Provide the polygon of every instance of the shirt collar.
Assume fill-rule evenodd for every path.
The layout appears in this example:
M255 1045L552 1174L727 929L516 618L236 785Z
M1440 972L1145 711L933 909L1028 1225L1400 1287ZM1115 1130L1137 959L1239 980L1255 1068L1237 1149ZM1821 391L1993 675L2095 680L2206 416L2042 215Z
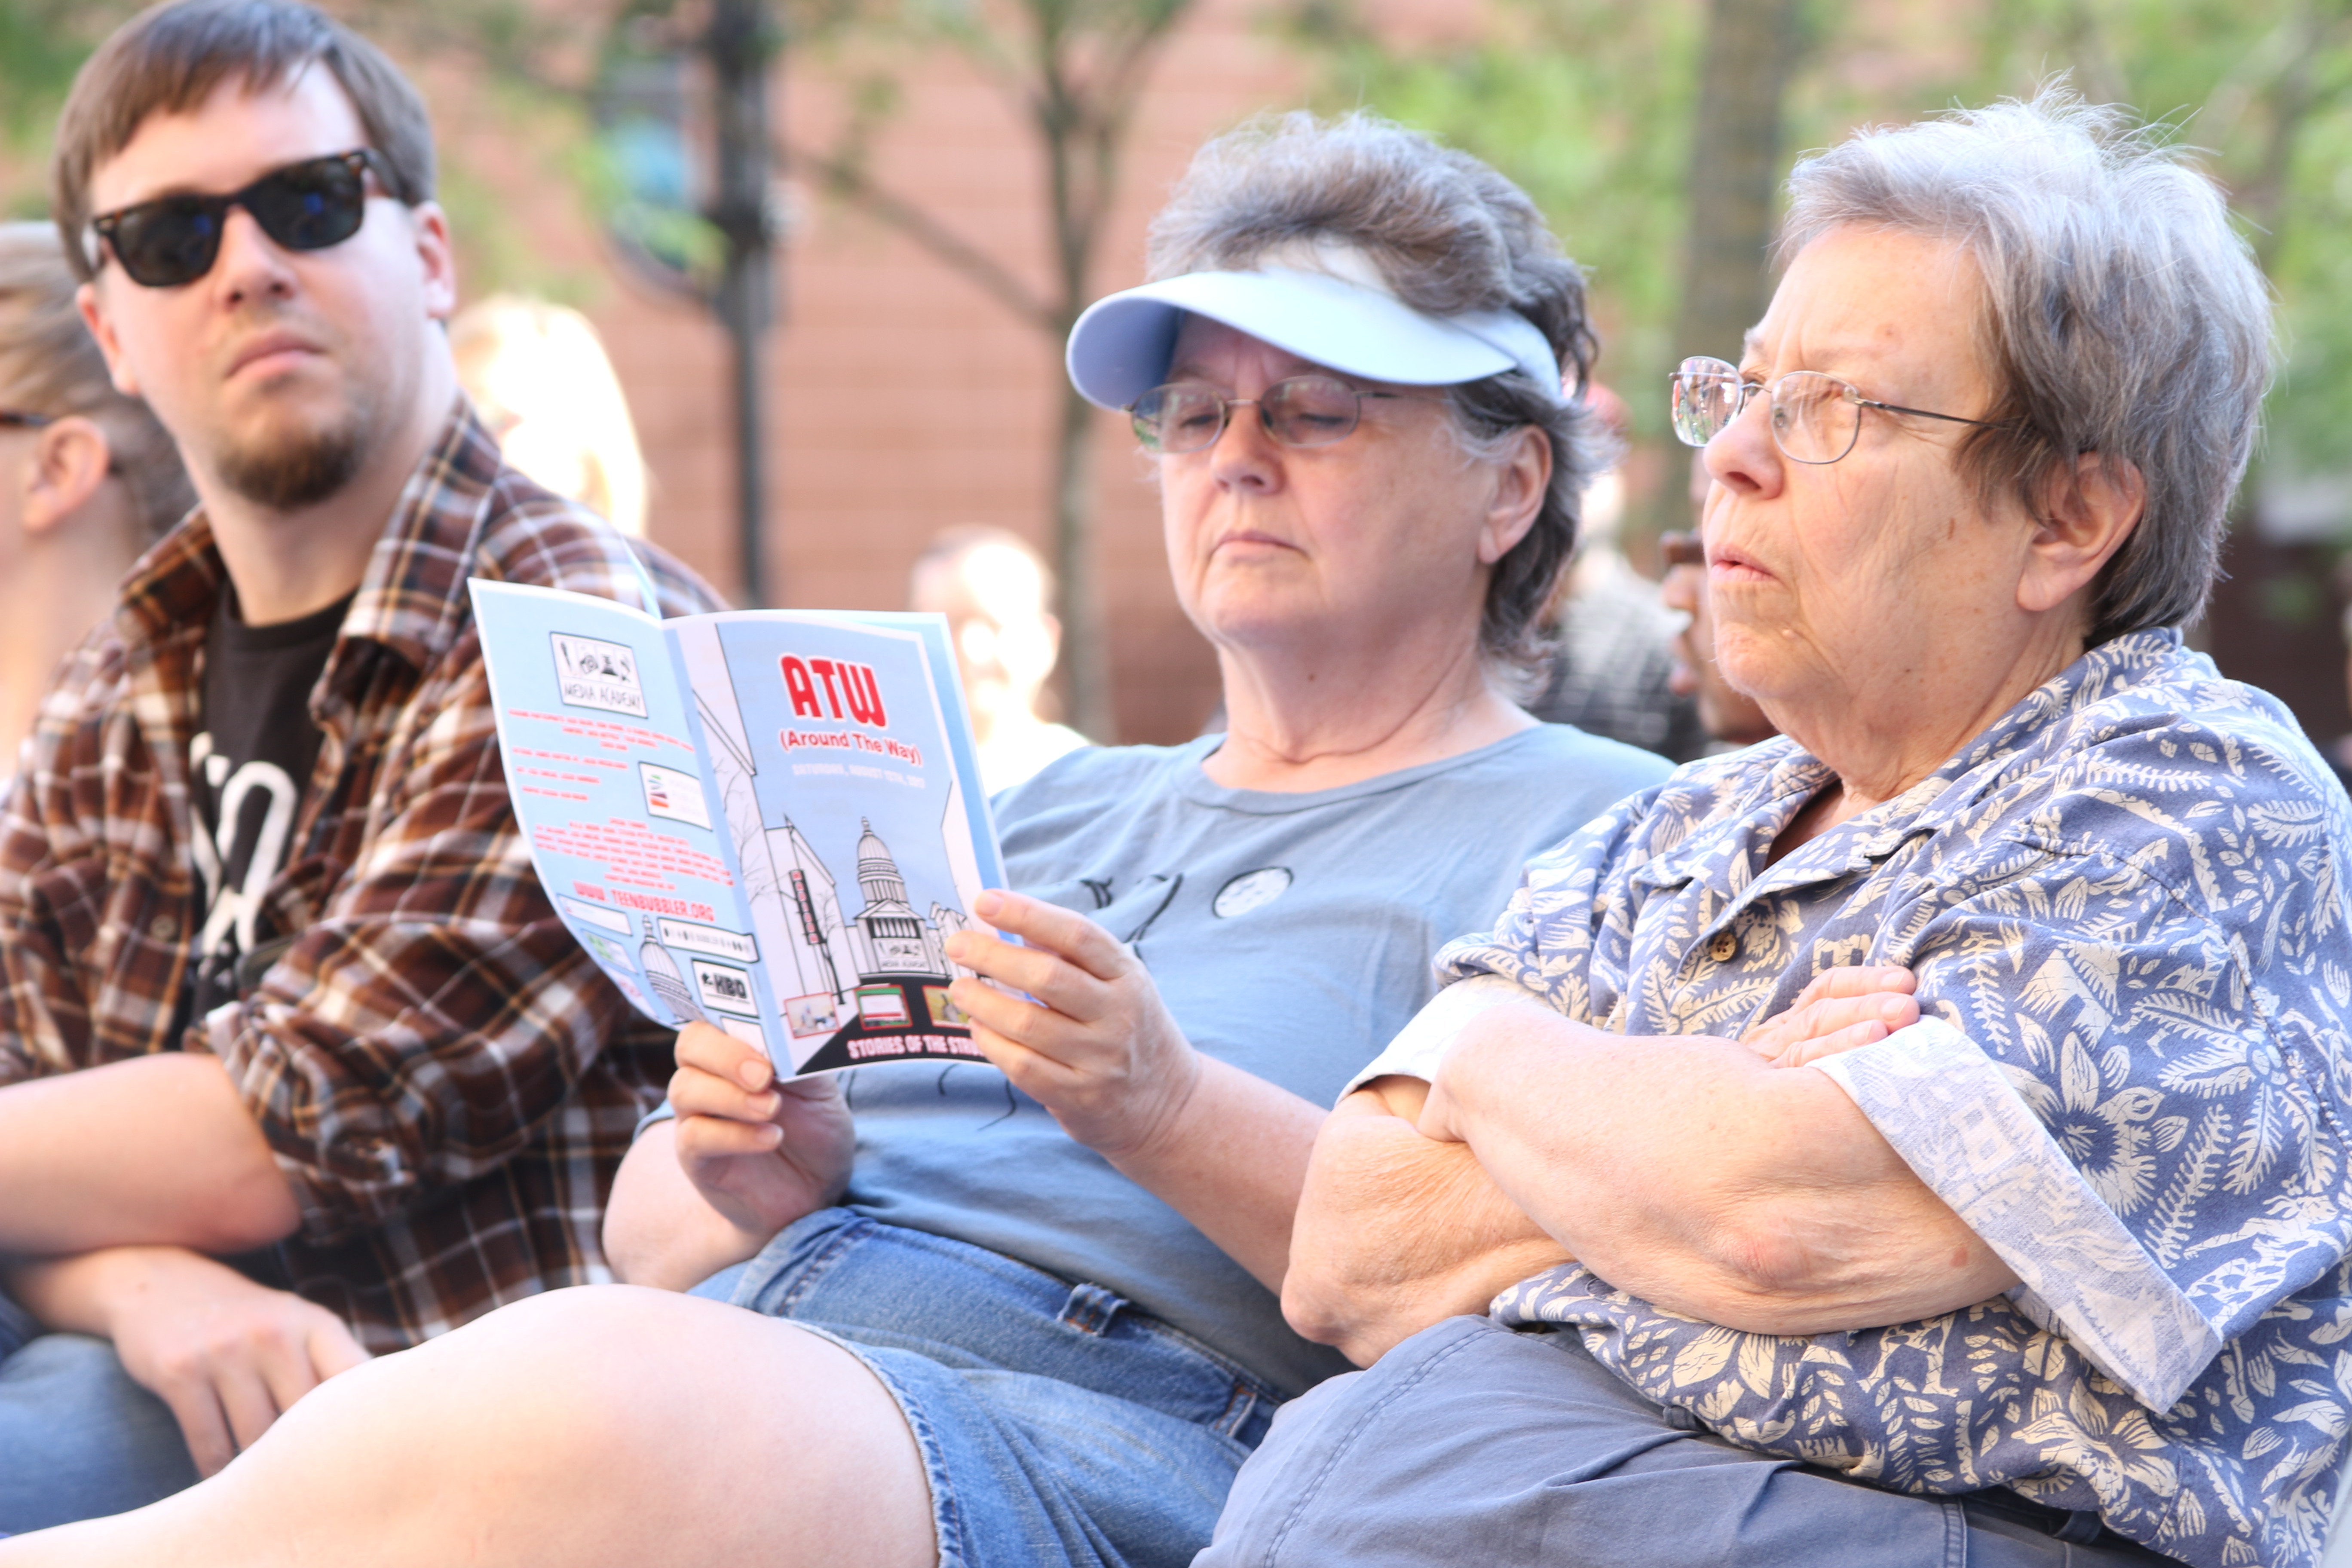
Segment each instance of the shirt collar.
M2089 705L2175 669L2184 655L2178 628L2159 628L2126 635L2097 647L2021 700L1933 773L1899 795L1838 825L1766 870L1763 861L1774 839L1831 773L1827 765L1785 739L1765 742L1727 760L1731 771L1719 786L1718 804L1685 838L1654 859L1643 879L1663 888L1701 880L1724 888L1739 887L1741 899L1850 875L1888 857L1908 837L1941 829L2012 776L2011 763L2035 749Z
M468 611L465 586L500 463L498 446L461 395L430 450L410 476L373 551L342 626L341 637L379 643L417 669L425 668L454 642ZM208 519L201 508L135 564L124 584L117 624L127 642L156 644L174 635L203 635L226 577Z

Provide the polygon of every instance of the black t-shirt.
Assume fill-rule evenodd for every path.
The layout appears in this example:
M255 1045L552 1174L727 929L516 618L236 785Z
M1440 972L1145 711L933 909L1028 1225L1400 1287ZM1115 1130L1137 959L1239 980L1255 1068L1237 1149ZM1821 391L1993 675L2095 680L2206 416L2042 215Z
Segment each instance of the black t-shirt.
M225 589L209 629L198 734L191 742L191 775L198 840L194 847L204 914L191 971L190 1022L249 988L283 934L269 930L261 911L262 893L297 851L292 832L322 738L308 704L331 653L352 597L296 620L255 627L240 620L234 590ZM238 960L257 955L241 976Z

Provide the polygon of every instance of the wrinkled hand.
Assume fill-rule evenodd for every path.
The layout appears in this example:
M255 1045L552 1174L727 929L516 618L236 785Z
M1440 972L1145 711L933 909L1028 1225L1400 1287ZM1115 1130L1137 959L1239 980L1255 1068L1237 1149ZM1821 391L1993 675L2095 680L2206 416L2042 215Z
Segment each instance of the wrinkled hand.
M1751 1030L1739 1042L1778 1068L1800 1068L1822 1058L1874 1043L1918 1020L1921 1013L1915 996L1916 975L1899 965L1843 966L1823 972L1810 982L1786 1011ZM1525 1010L1549 1022L1554 1016L1539 1003L1529 1000L1487 1009L1468 1020L1448 1051L1447 1061L1475 1051L1491 1037L1509 1036ZM1458 1125L1458 1107L1444 1066L1421 1105L1416 1124L1421 1135L1438 1142L1462 1141L1465 1135Z
M1173 1129L1201 1075L1200 1059L1169 1013L1149 973L1129 949L1083 915L1023 895L992 890L976 900L975 913L998 930L1022 938L1024 947L971 930L950 936L946 952L952 961L1034 1001L966 976L952 983L950 999L972 1019L974 1043L1019 1089L1042 1103L1074 1139L1117 1162Z
M1918 1020L1921 1012L1913 994L1916 980L1911 971L1898 966L1848 966L1830 969L1813 978L1788 1010L1749 1032L1741 1042L1780 1067L1801 1067L1826 1057L1872 1044Z
M697 1190L724 1218L761 1244L805 1215L835 1202L845 1189L854 1157L855 1128L838 1086L830 1076L778 1081L772 1065L761 1050L707 1023L692 1023L679 1032L676 1050L678 1066L669 1086L669 1100L677 1113L676 1149L679 1163Z
M1513 1284L1573 1258L1496 1187L1465 1143L1429 1139L1417 1129L1432 1088L1418 1079L1390 1076L1347 1095L1322 1125L1294 1225L1281 1300L1286 1318L1303 1337L1335 1347L1358 1366L1369 1366L1395 1344L1446 1317L1484 1313L1492 1299Z
M262 1287L215 1259L173 1247L113 1248L86 1260L106 1269L100 1295L106 1328L127 1373L173 1410L200 1473L210 1477L251 1445L284 1413L320 1383L370 1359L342 1321L325 1309L287 1292Z

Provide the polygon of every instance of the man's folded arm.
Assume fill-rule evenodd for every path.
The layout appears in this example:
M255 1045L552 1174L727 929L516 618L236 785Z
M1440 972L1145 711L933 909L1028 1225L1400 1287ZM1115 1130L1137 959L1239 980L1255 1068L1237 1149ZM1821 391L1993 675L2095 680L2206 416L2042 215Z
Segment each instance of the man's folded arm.
M268 1143L219 1060L205 1056L170 1053L0 1087L0 1253L44 1258L124 1245L162 1244L221 1254L249 1250L289 1236L299 1220L294 1196Z
M63 953L70 933L97 921L99 900L54 855L29 783L12 792L0 830L0 1253L37 1258L123 1245L174 1245L218 1254L249 1250L291 1234L299 1218L292 1192L222 1063L206 1056L167 1053L69 1071L88 1056L92 1018ZM58 833L85 858L97 848L68 821Z
M247 999L215 1011L201 1026L292 1187L306 1237L322 1243L387 1222L431 1194L488 1173L526 1146L588 1071L630 1011L556 917L538 880L507 792L478 649L468 637L450 652L451 668L470 668L403 763L392 809L324 910Z

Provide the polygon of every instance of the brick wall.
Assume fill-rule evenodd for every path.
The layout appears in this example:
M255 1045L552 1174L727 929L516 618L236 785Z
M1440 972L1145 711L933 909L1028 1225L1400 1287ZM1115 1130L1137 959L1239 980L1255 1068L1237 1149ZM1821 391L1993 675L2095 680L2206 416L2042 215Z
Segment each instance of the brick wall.
M900 607L908 563L938 529L965 521L1004 525L1045 546L1060 348L955 271L873 220L819 195L803 199L779 274L783 318L768 342L768 538L772 598L796 606ZM650 532L727 587L737 580L730 412L724 340L698 311L620 279L590 306L630 395L655 479ZM915 62L902 110L877 142L873 171L881 184L929 210L1042 289L1046 281L1045 183L1041 151L993 88L950 56ZM1155 491L1121 420L1098 415L1095 462L1097 562L1121 741L1171 742L1195 733L1217 700L1214 657L1179 610L1168 583ZM1304 83L1296 66L1254 26L1247 0L1208 0L1167 49L1133 122L1121 200L1098 265L1097 294L1139 281L1145 225L1199 142L1254 111L1296 104ZM835 125L836 100L820 66L788 62L782 79L782 109L795 137L822 142Z

